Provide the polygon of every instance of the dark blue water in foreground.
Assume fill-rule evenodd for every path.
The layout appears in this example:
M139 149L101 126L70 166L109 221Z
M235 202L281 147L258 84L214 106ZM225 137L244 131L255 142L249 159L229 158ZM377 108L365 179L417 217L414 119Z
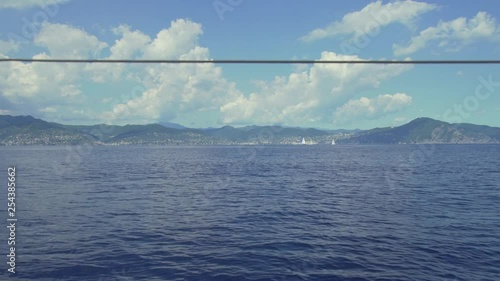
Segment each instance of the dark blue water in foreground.
M410 145L388 146L338 146L197 147L0 147L2 185L6 186L8 165L16 165L18 211L16 275L7 274L6 256L8 232L0 226L2 258L0 280L325 280L432 280L447 281L500 280L500 145ZM6 207L6 188L1 189L1 201Z

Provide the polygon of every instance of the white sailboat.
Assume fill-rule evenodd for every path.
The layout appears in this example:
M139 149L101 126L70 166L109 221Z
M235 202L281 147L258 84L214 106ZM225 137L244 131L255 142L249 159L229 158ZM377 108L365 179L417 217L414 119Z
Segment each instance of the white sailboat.
M301 144L304 145L306 144L305 138L303 138Z
M333 138L332 141L331 145L336 145L335 140Z

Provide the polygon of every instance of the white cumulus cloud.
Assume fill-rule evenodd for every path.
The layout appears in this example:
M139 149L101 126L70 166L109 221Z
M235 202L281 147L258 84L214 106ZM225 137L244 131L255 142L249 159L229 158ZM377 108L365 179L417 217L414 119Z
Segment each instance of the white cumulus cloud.
M197 46L198 42L197 41L199 36L203 34L202 28L201 24L193 22L189 20L180 19L171 22L170 28L161 30L153 41L145 48L143 58L148 59L173 59L185 53L185 50L190 50Z
M54 24L45 22L42 26L41 30L35 38L34 43L39 46L44 47L49 50L51 58L61 58L82 59L99 57L100 52L108 46L108 44L99 40L96 36L90 34L81 29L65 24Z
M9 102L26 111L31 111L26 113L41 112L45 114L55 113L47 108L55 108L59 105L68 106L85 102L85 95L82 95L81 84L87 73L83 64L55 64L10 62L3 64L0 70L0 95ZM36 59L65 58L76 58L81 59L94 58L100 50L107 48L107 44L81 29L70 25L62 24L56 24L45 22L33 40L33 44L47 50L32 57Z
M120 98L112 98L111 111L95 113L108 122L120 122L127 120L138 122L158 121L158 118L174 118L178 113L200 110L212 110L227 101L223 96L235 91L235 85L228 82L223 78L221 69L212 65L137 65L115 64L53 64L12 62L4 64L0 71L0 91L2 96L12 103L26 106L40 112L48 114L55 112L51 109L63 104L67 108L72 107L75 103L85 101L86 95L81 88L81 84L88 83L88 79L94 82L116 82L125 80L134 81L137 86L134 95L128 95L125 102ZM202 25L182 18L171 22L170 26L159 31L153 39L141 31L132 28L126 25L120 25L112 30L117 38L112 45L100 40L98 37L72 25L46 22L42 24L40 31L34 38L33 44L47 50L32 57L40 59L60 58L83 59L101 58L106 59L209 59L209 50L198 45L198 38L202 33ZM71 112L84 117L93 112L90 104L81 105L81 110ZM5 52L12 46L2 42L0 51Z
M142 56L144 51L151 42L151 38L147 35L142 32L137 30L132 30L131 26L125 25L120 25L112 30L114 34L121 37L121 38L115 41L114 45L110 48L111 54L110 59L130 59Z
M242 93L235 83L225 79L221 67L210 64L57 64L11 62L3 64L0 70L0 98L49 120L79 120L87 123L93 121L118 124L129 123L148 123L173 120L178 117L200 115L220 116L220 122L234 124L269 124L276 123L310 125L332 121L334 111L364 90L377 88L382 83L412 68L412 65L336 64L315 64L308 67L297 69L288 75L275 77L269 81L258 81L258 90L252 93ZM126 25L121 25L111 30L117 39L109 43L103 41L97 36L77 27L66 24L44 23L32 43L44 50L33 58L73 58L86 59L90 58L117 59L191 59L210 60L210 51L199 44L199 37L204 33L201 24L185 19L175 20L152 36ZM84 89L108 87L112 89L120 88L121 83L136 85L127 93L99 90L105 94L99 96ZM365 60L357 56L323 52L318 60ZM397 104L388 104L389 108L397 108ZM105 84L91 87L96 82Z
M411 68L409 65L388 65L356 64L352 65L340 64L315 64L306 71L293 73L288 76L277 76L271 82L259 82L260 90L247 96L240 96L236 99L224 104L221 108L224 123L264 123L269 124L278 123L295 124L299 122L331 122L332 113L335 108L348 100L358 91L370 88L377 88L381 82L396 76ZM363 60L357 56L336 54L332 52L323 52L320 60Z
M54 102L65 104L81 101L79 96L81 92L79 82L84 74L85 65L79 64L55 64L33 63L10 62L4 64L0 71L0 89L9 101L15 104L29 103L34 106L45 107ZM42 25L39 33L35 37L32 43L47 50L32 57L36 59L67 58L85 59L95 57L96 53L107 47L106 43L100 41L94 36L78 28L69 25L46 23Z
M158 65L147 65L134 72L128 72L129 76L143 89L126 101L114 104L112 109L101 114L101 118L106 122L110 123L127 122L152 122L160 120L170 120L181 114L203 111L218 111L221 106L241 94L236 88L236 85L223 77L222 69L212 64L185 64L179 65L162 64ZM140 31L133 31L127 26L120 26L113 31L123 37L111 47L111 58L172 59L180 59L205 60L210 59L209 49L199 46L198 39L202 34L202 26L189 20L180 19L171 22L170 28L161 30L153 40Z

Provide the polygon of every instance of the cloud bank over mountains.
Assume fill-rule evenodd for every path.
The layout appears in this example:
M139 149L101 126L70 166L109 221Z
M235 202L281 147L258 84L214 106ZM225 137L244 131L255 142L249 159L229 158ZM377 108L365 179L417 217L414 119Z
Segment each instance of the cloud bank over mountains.
M108 123L126 123L131 121L142 123L171 120L182 114L203 111L213 111L219 114L223 124L278 123L293 124L305 119L311 122L331 122L333 111L348 101L357 91L378 87L380 83L407 71L412 66L382 65L329 65L315 64L300 72L294 72L286 76L277 76L270 80L259 82L260 91L247 94L243 93L235 83L225 78L221 67L213 64L191 64L175 65L163 64L151 65L99 64L46 64L11 62L0 70L0 86L3 96L14 104L24 105L37 110L45 118L62 114L74 119L89 118ZM44 23L32 42L37 46L43 48L44 52L34 55L33 58L118 59L211 59L209 50L198 43L199 37L203 35L202 25L186 19L171 21L170 27L161 30L152 38L143 32L126 25L121 25L111 30L117 38L112 44L102 41L97 36L75 26L56 23ZM85 83L119 83L125 79L135 85L125 103L113 96L105 97L114 101L107 110L96 112L90 103L88 93L81 87ZM363 60L356 56L348 56L331 52L323 52L318 60Z
M357 120L372 120L400 112L411 106L414 99L404 87L390 93L378 89L381 85L411 70L412 65L332 64L316 64L293 69L288 73L255 82L255 90L248 91L226 77L223 66L212 64L51 64L10 62L4 63L0 69L0 113L30 114L50 120L62 121L69 120L116 124L170 121L179 117L207 113L217 116L218 124L287 124L340 124ZM84 59L175 59L212 60L210 50L200 44L200 37L205 36L202 24L189 19L178 19L151 35L130 25L122 24L108 29L114 40L102 40L103 36L67 23L44 22L30 43L38 52L31 57L40 59L61 58ZM421 15L440 10L437 5L419 1L395 1L387 3L375 1L357 11L351 12L322 28L315 29L300 38L303 43L312 44L317 41L340 37L346 40L353 40L368 33L397 23L415 31ZM438 50L453 51L482 40L494 41L500 39L500 31L495 18L485 12L479 12L472 18L462 17L447 21L439 21L436 26L427 27L409 37L408 44L392 44L395 57L413 55L434 42ZM60 0L42 0L14 1L8 0L0 3L0 9L41 7L68 2ZM326 50L316 55L317 60L361 60L378 59ZM25 43L0 40L0 57L14 57Z

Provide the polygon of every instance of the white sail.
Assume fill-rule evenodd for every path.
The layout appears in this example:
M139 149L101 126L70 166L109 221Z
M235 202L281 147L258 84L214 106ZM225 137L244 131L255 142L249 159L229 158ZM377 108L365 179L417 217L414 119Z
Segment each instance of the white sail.
M302 145L306 144L305 138L303 138L301 144L304 144Z
M334 139L332 139L332 141L331 145L335 145L336 144Z

